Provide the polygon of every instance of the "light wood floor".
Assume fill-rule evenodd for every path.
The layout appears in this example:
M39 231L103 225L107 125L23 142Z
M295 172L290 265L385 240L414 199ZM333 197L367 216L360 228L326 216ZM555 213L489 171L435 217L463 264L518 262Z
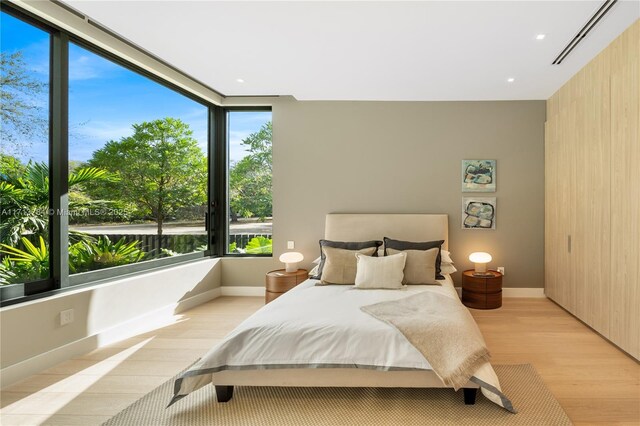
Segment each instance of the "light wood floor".
M63 363L11 386L0 393L0 421L1 425L42 424L89 425L103 422L189 365L236 325L262 305L262 298L248 297L223 297L185 312L176 324L100 349L81 357ZM485 311L472 310L492 353L494 364L532 363L546 383L575 424L640 425L640 365L547 299L505 299L503 307L497 310Z

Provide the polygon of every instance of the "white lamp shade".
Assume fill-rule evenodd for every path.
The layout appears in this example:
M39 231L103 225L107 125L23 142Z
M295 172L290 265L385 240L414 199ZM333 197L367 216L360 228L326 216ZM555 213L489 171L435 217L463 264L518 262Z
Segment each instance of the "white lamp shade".
M487 270L485 265L492 260L492 256L488 253L484 252L475 252L470 254L469 260L475 264L475 274L480 275L485 274Z
M285 268L286 272L297 272L297 263L302 261L304 258L302 254L298 252L286 252L279 256L279 260L285 264Z
M492 258L492 257L489 253L483 252L474 252L469 255L469 260L474 263L486 263L491 262Z

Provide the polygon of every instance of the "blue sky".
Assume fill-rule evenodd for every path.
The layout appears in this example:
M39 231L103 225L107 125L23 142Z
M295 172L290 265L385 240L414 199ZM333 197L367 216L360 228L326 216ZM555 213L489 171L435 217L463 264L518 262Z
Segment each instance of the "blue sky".
M167 117L178 118L189 124L195 138L206 153L207 110L205 106L78 46L70 43L69 56L69 156L70 160L87 161L94 151L110 140L117 140L132 133L131 124ZM49 43L48 34L2 12L0 23L0 46L3 52L21 51L31 75L45 83L48 79ZM230 161L237 161L245 154L240 143L243 138L256 131L271 118L271 112L232 112L229 122ZM22 159L46 160L48 151L45 141L31 141L29 152ZM38 101L46 108L47 99L45 94Z

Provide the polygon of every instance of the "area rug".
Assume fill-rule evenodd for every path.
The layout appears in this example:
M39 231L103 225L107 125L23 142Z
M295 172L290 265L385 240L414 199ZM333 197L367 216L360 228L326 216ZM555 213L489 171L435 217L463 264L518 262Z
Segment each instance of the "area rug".
M236 387L232 400L227 403L216 403L214 386L208 385L182 399L169 408L165 408L173 393L173 380L166 382L125 409L104 424L108 426L150 425L222 425L245 426L363 425L571 425L570 420L531 365L500 365L494 366L504 392L510 397L518 413L512 414L490 402L479 393L475 405L464 406L462 393L447 389L349 388L298 388L260 387Z

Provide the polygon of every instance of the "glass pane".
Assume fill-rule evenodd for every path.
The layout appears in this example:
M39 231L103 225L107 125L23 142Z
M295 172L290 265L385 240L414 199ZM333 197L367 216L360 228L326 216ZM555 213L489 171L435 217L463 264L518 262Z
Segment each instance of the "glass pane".
M71 273L78 273L205 250L207 242L205 223L207 192L207 135L208 109L201 104L77 45L71 44L69 54L69 97L70 237L69 260Z
M270 111L230 111L228 115L228 178L229 186L227 191L229 210L228 224L227 253L264 254L272 254L272 127Z
M0 286L49 278L49 144L48 135L50 34L3 12L0 16L1 61L0 84Z

